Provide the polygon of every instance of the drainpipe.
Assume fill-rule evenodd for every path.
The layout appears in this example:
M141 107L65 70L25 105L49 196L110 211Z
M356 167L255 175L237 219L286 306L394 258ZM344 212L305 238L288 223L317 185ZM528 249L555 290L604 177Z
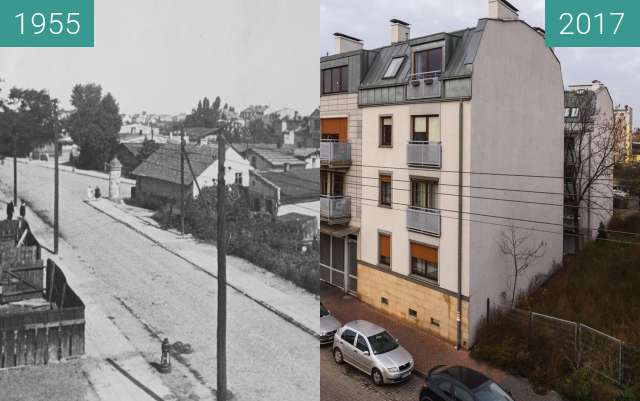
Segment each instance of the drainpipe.
M456 318L457 336L456 350L461 350L462 336L461 316L462 314L462 219L463 197L462 197L463 181L463 103L462 99L459 103L459 156L458 187L458 253L457 296L457 314Z

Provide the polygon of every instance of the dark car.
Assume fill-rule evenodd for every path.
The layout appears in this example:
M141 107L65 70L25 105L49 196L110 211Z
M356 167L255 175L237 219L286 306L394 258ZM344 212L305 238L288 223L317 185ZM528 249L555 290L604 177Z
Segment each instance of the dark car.
M428 374L423 387L420 393L419 401L514 401L510 393L499 385L486 376L474 370L465 367L457 366L446 366L442 365L434 368Z

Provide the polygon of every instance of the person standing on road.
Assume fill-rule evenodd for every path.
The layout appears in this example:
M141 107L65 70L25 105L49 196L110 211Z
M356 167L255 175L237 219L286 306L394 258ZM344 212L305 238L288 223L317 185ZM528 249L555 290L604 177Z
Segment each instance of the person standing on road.
M20 210L19 208L20 217L24 220L26 213L26 204L24 200L21 203Z
M13 201L9 201L6 208L7 220L12 220L14 209Z

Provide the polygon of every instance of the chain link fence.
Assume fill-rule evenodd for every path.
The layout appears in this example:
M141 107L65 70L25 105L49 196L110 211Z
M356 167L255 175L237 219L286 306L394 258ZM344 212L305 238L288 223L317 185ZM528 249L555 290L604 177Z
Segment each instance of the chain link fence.
M575 367L585 367L619 385L640 384L640 347L625 343L621 340L579 322L574 322L543 314L495 304L491 305L487 301L487 324L496 323L497 316L501 317L526 328L530 343L533 338L544 337L550 339L558 346L556 350Z

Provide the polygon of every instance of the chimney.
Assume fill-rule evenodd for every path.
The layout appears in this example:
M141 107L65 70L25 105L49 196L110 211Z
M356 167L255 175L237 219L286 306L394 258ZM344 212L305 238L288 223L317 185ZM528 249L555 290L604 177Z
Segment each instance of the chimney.
M336 32L334 35L336 42L336 54L339 54L357 50L361 50L363 48L363 44L360 39Z
M492 19L513 20L517 20L519 16L519 10L516 8L506 0L489 0L488 4L489 8L489 18Z
M400 20L396 19L390 19L391 26L390 30L391 44L407 41L410 39L410 24Z

